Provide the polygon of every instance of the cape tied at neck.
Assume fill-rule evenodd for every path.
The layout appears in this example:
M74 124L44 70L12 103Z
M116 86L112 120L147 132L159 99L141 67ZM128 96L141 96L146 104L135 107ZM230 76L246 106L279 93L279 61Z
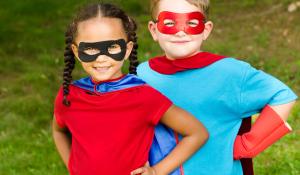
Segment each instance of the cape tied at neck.
M131 74L127 74L127 75L120 77L120 78L108 81L100 82L97 83L93 81L90 77L83 78L75 81L72 83L73 85L78 87L89 91L97 94L98 93L102 93L111 92L128 88L145 84L146 83L136 76Z
M190 57L185 58L181 59L170 60L165 56L155 57L149 60L149 64L150 68L159 73L164 74L174 74L177 72L183 71L191 69L195 69L205 67L221 59L226 58L225 56L222 56L214 54L207 52L200 52Z

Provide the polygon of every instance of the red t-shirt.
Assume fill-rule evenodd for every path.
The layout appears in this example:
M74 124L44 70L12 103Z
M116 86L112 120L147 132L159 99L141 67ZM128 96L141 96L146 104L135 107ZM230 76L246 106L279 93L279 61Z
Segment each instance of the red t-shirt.
M61 87L56 98L54 113L57 122L60 127L67 127L72 134L72 140L71 153L68 167L71 175L129 175L131 171L144 165L148 158L148 153L151 146L154 133L154 127L159 121L161 117L172 104L172 102L160 93L148 85L142 85L116 91L96 95L92 95L85 90L70 84L70 93L67 99L71 101L71 106L67 107L62 104L63 95Z

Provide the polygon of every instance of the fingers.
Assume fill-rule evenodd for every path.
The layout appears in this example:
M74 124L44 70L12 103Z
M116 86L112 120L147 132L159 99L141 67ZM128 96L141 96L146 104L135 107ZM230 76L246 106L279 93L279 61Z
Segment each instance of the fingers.
M150 167L149 161L147 161L144 166L146 167Z
M156 174L155 170L151 167L150 166L149 161L147 161L144 165L144 166L137 169L131 172L131 175L154 175Z
M154 175L156 174L154 169L149 166L150 165L146 163L144 167L139 168L131 172L131 175Z
M146 170L144 167L140 167L142 168L139 168L131 172L131 175L135 175L144 173Z

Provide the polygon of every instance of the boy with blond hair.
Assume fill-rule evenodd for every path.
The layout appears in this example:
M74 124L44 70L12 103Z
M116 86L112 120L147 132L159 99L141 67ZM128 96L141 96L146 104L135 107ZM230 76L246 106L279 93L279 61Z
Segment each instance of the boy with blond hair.
M282 82L272 76L254 68L247 63L234 58L222 56L202 51L201 46L203 41L207 39L213 28L213 23L208 18L209 0L151 0L151 13L153 20L149 22L148 27L154 40L159 43L165 55L152 58L138 67L138 75L149 84L171 99L175 104L190 112L205 125L211 135L208 142L197 152L179 169L173 172L172 175L178 174L191 175L243 175L240 159L254 157L290 131L291 129L286 122L288 116L297 96ZM155 131L155 136L150 154L150 164L154 164L167 155L174 147L180 138L178 135L164 125L158 125ZM261 113L249 132L238 135L242 120L256 113Z

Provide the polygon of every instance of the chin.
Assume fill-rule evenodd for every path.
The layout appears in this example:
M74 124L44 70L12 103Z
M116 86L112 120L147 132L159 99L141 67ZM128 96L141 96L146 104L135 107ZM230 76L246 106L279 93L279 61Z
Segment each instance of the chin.
M172 52L165 52L168 57L175 59L182 59L188 57L189 57L196 54L197 52L198 54L198 49L185 48L181 47L183 48L176 48L172 49Z
M98 77L93 77L93 80L97 82L106 81L110 80L112 78L109 76L96 76Z

